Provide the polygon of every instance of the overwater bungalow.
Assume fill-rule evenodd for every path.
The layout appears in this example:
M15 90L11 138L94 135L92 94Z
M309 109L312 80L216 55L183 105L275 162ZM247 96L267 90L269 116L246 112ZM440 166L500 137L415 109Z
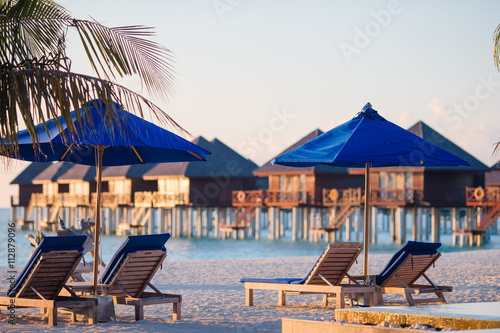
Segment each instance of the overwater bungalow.
M325 209L324 201L333 200L337 202L339 193L341 189L345 199L349 196L358 196L362 193L356 189L363 187L364 175L349 175L349 169L344 167L338 167L322 165L300 168L290 167L279 165L272 165L270 161L254 171L254 175L267 178L269 186L267 190L263 191L233 192L233 205L242 211L241 216L232 227L236 230L237 226L241 228L253 224L252 218L259 215L260 208L266 207L268 211L269 227L269 239L279 238L284 235L285 224L291 223L292 233L292 239L299 237L308 238L309 231L313 230L316 226L321 227L328 218L328 209ZM322 130L316 129L283 151L278 156L303 144L323 134ZM335 218L331 213L330 218ZM331 189L336 189L331 193Z
M462 228L472 221L473 210L465 208L471 206L466 193L470 188L484 187L485 175L488 167L468 153L421 121L408 129L414 134L467 161L470 167L402 167L372 168L370 177L371 193L371 241L377 242L377 229L390 230L393 240L400 243L406 242L407 222L412 220L412 239L419 240L431 238L438 242L441 219L444 232ZM313 239L343 237L339 232L345 232L348 240L353 230L360 230L361 214L365 196L363 188L364 169L321 166L305 168L295 168L273 165L268 162L253 173L269 179L269 189L265 191L256 191L244 193L233 192L233 205L245 211L257 210L259 206L269 210L269 238L274 239L284 234L283 228L291 229L292 239L301 238L308 239L312 235ZM311 133L278 155L280 155L322 134L319 129ZM250 224L253 215L247 213L245 218L238 220L242 226ZM414 217L408 219L407 214Z
M466 209L469 205L467 198L467 188L485 187L485 173L489 168L470 154L420 120L407 130L443 149L468 162L471 166L465 167L402 167L372 168L371 177L373 215L380 213L385 216L384 221L386 228L390 228L395 241L401 243L406 241L406 222L408 213L413 215L412 236L414 240L423 240L429 237L434 241L438 241L440 230L447 233L453 229L459 230L463 225L471 222L471 210ZM350 174L362 173L362 171L353 169ZM373 241L376 242L376 233L372 233ZM424 152L426 147L421 147Z
M11 196L11 220L18 222L18 228L22 228L26 223L30 224L30 228L33 228L34 219L32 218L32 214L36 212L34 202L34 200L32 201L33 194L43 193L43 184L34 184L33 179L44 170L53 164L49 162L44 162L40 163L31 163L9 183L12 185L18 185L18 196ZM22 208L22 212L18 210Z
M180 225L181 220L191 221L192 210L196 211L197 227L199 237L201 232L201 214L205 217L203 230L206 235L211 227L209 216L213 210L217 210L216 220L220 214L224 214L224 219L231 219L231 212L226 209L231 207L233 191L244 191L256 188L256 177L251 173L257 168L256 164L240 155L215 137L211 142L202 137L198 137L192 142L213 153L207 157L207 162L158 163L142 174L143 180L156 183L156 189L151 191L135 191L135 207L141 207L145 215L149 218L148 209L160 209L162 224L168 223L168 229L174 229L174 234L178 236L182 234L191 235L190 221L186 227ZM219 221L217 220L213 228L217 228Z

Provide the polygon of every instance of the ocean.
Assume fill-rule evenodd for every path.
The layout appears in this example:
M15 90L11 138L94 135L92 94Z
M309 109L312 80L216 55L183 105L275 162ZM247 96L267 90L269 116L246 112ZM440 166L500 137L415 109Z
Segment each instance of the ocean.
M318 256L325 250L325 242L316 243L301 241L292 242L289 235L283 239L271 241L263 239L259 240L247 239L243 240L203 238L170 238L166 244L167 252L167 260L209 260L242 259L277 257ZM14 234L9 237L8 226L10 215L10 209L0 209L0 257L0 267L7 267L8 239L13 237L15 245L16 267L25 265L33 248L29 240L25 236L29 234L37 234L32 231L22 231L16 230ZM123 236L105 236L101 237L103 258L104 262L108 262L124 240ZM370 253L392 253L401 246L391 242L390 235L379 231L378 236L379 244L370 245ZM442 235L441 241L443 245L439 250L443 252L474 250L479 248L460 248L451 246L451 234ZM500 235L492 235L490 241L479 249L490 248L500 248ZM49 236L56 234L51 232L44 232ZM92 260L88 253L86 259Z

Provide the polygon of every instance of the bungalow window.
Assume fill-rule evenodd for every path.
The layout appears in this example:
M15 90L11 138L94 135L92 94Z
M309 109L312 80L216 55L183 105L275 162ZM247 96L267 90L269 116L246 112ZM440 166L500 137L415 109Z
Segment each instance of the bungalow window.
M381 199L392 199L396 198L399 200L403 200L403 194L406 198L406 200L411 200L413 193L412 185L413 181L413 174L410 172L379 172L379 187L381 190L381 194L380 192Z
M88 195L90 191L89 190L89 183L87 182L73 182L69 183L69 193L71 194L84 195Z
M405 172L405 180L406 196L406 200L409 201L413 201L413 173L411 172Z
M188 197L189 193L189 178L170 177L166 177L168 178L158 179L158 189L159 193L166 194L171 198L168 200L173 200L177 202L187 202Z
M119 180L109 181L109 192L112 193L126 195L126 194L130 195L131 191L131 180L129 179L121 179L123 180Z
M300 196L300 200L302 203L306 203L307 201L306 181L306 176L305 174L301 174L299 177L299 184Z
M56 183L52 183L52 182L50 183L44 183L43 186L43 193L47 196L52 196L56 195L59 191L58 184Z

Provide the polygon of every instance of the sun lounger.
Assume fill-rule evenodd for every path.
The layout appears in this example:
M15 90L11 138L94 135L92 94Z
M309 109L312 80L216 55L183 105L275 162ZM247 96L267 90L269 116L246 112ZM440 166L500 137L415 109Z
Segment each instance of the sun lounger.
M11 284L9 292L1 292L0 299L0 308L8 310L9 318L22 308L39 308L48 316L48 325L57 326L57 311L60 307L73 309L73 322L76 318L74 314L76 308L81 308L87 315L89 324L96 324L97 308L97 300L91 299L80 299L75 295L68 297L58 296L63 288L67 288L66 283L73 270L78 264L82 257L83 245L87 236L70 236L66 237L44 237L31 256L23 270Z
M432 266L441 255L437 250L441 245L441 243L430 243L409 241L400 249L395 254L380 274L371 278L379 288L379 304L384 305L383 294L402 294L409 305L415 305L421 303L431 303L433 302L446 303L443 292L452 292L452 286L439 286L432 282L430 278L426 275L426 271ZM437 297L429 298L414 298L413 295L422 295L425 294L433 294ZM424 283L418 283L420 279Z
M169 233L156 235L129 236L115 254L107 266L99 282L98 290L102 295L112 296L115 304L131 305L135 307L135 320L142 320L144 317L144 306L158 304L162 304L173 303L173 320L181 320L181 305L182 299L181 295L167 294L163 293L150 283L151 280L162 264L166 256L166 250L164 245L171 235ZM90 293L92 289L92 283L72 282L68 284L74 292ZM145 290L149 286L154 292L146 292Z
M324 306L328 305L328 298L332 295L336 295L336 309L345 307L345 296L349 294L352 295L367 294L371 305L373 306L377 305L377 295L375 286L368 286L362 285L350 278L348 272L351 267L362 250L362 245L358 243L334 243L329 245L320 257L306 278L302 279L298 278L289 278L267 279L244 278L239 281L245 284L246 294L246 305L253 306L253 289L278 290L278 306L285 306L285 294L324 294ZM346 276L350 282L342 283Z

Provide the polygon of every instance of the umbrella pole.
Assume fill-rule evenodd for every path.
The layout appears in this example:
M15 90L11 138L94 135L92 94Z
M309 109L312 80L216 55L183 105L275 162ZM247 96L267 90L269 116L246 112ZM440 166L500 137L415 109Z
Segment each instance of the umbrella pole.
M369 275L368 266L369 240L369 231L370 209L370 168L370 164L366 162L365 169L365 191L364 214L364 260L363 273L365 282Z
M102 167L102 161L103 153L105 146L97 146L98 151L97 166L97 195L96 212L95 229L94 252L93 282L93 295L96 295L97 293L98 271L100 258L99 253L100 233L101 203L102 181L101 183Z

